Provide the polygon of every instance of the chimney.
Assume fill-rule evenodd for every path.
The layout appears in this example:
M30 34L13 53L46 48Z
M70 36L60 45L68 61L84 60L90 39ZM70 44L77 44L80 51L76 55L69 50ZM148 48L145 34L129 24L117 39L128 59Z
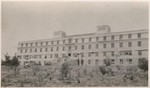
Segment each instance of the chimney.
M54 33L53 37L56 38L62 38L66 37L66 33L62 31L58 30L60 31L54 31Z
M106 33L110 33L111 32L110 28L111 29L108 25L100 25L102 26L97 26L98 30L97 28L97 33L100 34Z

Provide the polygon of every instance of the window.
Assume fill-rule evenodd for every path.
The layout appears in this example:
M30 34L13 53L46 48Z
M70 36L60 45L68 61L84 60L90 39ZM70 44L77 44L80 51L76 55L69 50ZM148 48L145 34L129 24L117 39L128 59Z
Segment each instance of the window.
M91 45L89 45L88 48L91 49Z
M30 52L32 52L32 49L30 49Z
M59 41L57 41L57 44L59 44Z
M138 52L138 55L142 55L142 51L140 49Z
M45 58L47 58L47 55L45 55Z
M35 60L36 59L36 55L34 55Z
M75 50L77 50L77 46L75 46Z
M88 64L91 64L91 60L88 60Z
M111 56L114 56L114 51L112 51L111 54Z
M82 42L84 42L84 38L82 38Z
M53 45L53 41L51 41L51 45Z
M47 48L45 48L45 52L47 52Z
M132 51L128 51L127 53L129 53L126 55L132 55Z
M35 52L37 52L37 49L35 49Z
M53 54L50 54L50 58L54 57L53 56Z
M84 49L84 45L83 46L82 44L81 49Z
M119 46L122 47L123 47L123 43L119 43Z
M141 41L138 41L138 46L141 46Z
M48 41L46 41L46 45L48 45Z
M98 64L99 60L95 60L95 64Z
M20 53L22 53L22 49L21 48Z
M41 47L43 44L43 42L41 42Z
M58 58L58 54L55 54L54 57L57 58Z
M53 47L51 47L51 51L53 51Z
M123 59L120 59L120 64L123 64Z
M104 65L106 62L105 58L103 61Z
M63 45L65 42L65 40L63 40Z
M36 47L38 43L36 41Z
M127 62L130 64L132 64L132 59L127 59Z
M75 43L78 43L78 39L75 39Z
M128 42L128 47L132 47L132 42Z
M70 44L72 41L72 39L70 38L68 40Z
M105 35L103 38L104 42L105 41L107 37Z
M74 53L73 56L76 57L77 57L77 53Z
M83 54L82 52L81 57L84 57L84 53Z
M131 39L132 37L132 35L130 34L128 34L128 38Z
M67 56L64 54L62 54L62 57L65 58Z
M71 53L67 53L69 54L67 55L71 57Z
M28 45L28 43L26 43L26 48Z
M99 48L99 44L97 44L95 46L97 50Z
M111 43L111 48L114 48L114 43Z
M68 46L68 50L71 50L71 46Z
M103 48L106 48L106 44L103 44Z
M23 44L21 44L21 47L23 47Z
M41 55L39 55L39 58L41 58Z
M99 41L99 37L96 37L96 41Z
M103 56L106 56L106 52L103 52Z
M141 38L141 33L138 33L137 36L137 38Z
M62 47L63 52L65 49L65 47Z
M111 61L111 64L115 64L115 60L113 58Z
M88 56L91 57L91 53L88 53Z
M119 52L121 56L124 55L132 55L132 51L130 50L126 50L128 51L121 51Z
M119 39L123 39L123 35L119 35Z
M99 54L97 51L95 54L96 57L100 55Z
M89 42L91 42L91 38L89 38Z
M34 44L32 43L29 45L32 46Z
M59 47L58 48L57 46L56 51L59 51Z
M25 53L27 53L27 49L25 49Z
M40 48L40 52L42 52L42 48Z
M111 38L111 40L114 40L114 35L112 35Z

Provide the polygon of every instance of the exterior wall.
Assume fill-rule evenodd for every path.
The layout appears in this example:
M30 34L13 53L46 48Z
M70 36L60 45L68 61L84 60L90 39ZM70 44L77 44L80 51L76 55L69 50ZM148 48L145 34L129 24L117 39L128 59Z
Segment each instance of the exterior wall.
M84 53L84 55L82 58L84 60L84 64L85 66L88 65L92 66L99 65L104 65L104 61L103 60L108 58L109 59L114 60L114 64L111 65L132 66L136 66L138 63L138 59L141 58L148 58L148 30L137 30L137 31L117 32L112 33L96 34L97 33L89 34L77 35L67 36L63 38L59 38L44 40L29 41L21 42L18 45L18 55L22 64L26 61L31 61L42 62L43 65L44 61L55 61L59 58L63 58L63 55L65 55L64 58L69 57L67 58L74 59L81 59L81 54L76 57L73 55L78 53L79 54ZM121 52L125 51L123 52L130 51L132 52L132 55L120 55ZM137 34L140 33L141 33L141 38L138 38ZM130 48L128 44L130 41L132 44L132 46ZM128 34L130 34L133 36L130 38L128 38ZM140 51L142 52L142 55L138 55L139 50ZM141 46L138 46L138 42L140 41L141 42ZM111 39L112 34L114 36L114 40ZM114 47L111 47L111 43L114 43ZM123 45L123 47L120 47L120 43L124 44ZM121 35L123 36L121 40L119 37ZM120 59L124 60L123 61L123 63L120 62ZM106 40L102 40L104 39L104 36L106 36ZM105 56L102 54L106 52L106 56ZM111 52L114 52L114 56L110 55L113 53ZM91 60L91 64L87 63L90 61L88 60ZM104 44L106 44L106 48L104 48ZM82 49L82 45L84 45L84 49ZM91 49L89 49L89 45L91 45ZM71 56L67 56L70 52ZM96 37L97 38L98 36L99 40L97 41ZM71 45L71 49L70 50L68 49ZM84 37L84 42L82 42L82 40ZM40 52L40 50L42 47L42 52ZM97 44L100 46L96 47L96 45ZM89 41L89 38L91 38L91 41ZM65 47L65 50L63 50L63 47ZM51 48L53 48L53 51L51 51ZM32 52L30 52L30 49L32 49ZM37 52L35 52L35 49L37 49ZM89 56L89 53L91 53L91 56ZM58 54L58 57L54 56ZM74 48L77 46L77 49ZM59 47L58 51L57 48L57 47ZM65 39L65 43L63 42ZM97 55L96 57L96 53L98 53ZM128 59L131 59L131 62L130 60ZM76 41L77 38L77 43ZM42 46L41 44L42 41ZM31 45L32 42L32 47ZM46 50L47 47L47 52ZM26 51L27 48L27 53ZM58 42L59 40L59 44ZM37 42L37 46L36 44ZM26 45L27 43L27 47ZM22 49L22 53L21 51ZM27 56L28 54L28 58ZM52 54L52 58L51 56ZM97 59L97 63L96 61Z

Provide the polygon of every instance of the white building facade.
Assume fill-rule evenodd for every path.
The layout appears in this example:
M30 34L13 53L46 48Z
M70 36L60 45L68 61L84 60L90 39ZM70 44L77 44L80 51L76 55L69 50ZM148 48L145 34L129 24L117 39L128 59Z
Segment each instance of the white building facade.
M47 62L51 62L55 61L59 59L67 58L72 59L82 59L83 61L83 65L88 66L100 65L104 65L105 58L106 59L110 59L112 64L112 65L129 66L136 66L138 65L138 61L140 58L144 58L148 59L148 30L144 29L140 30L129 31L119 32L111 32L110 27L107 25L101 25L103 26L98 26L98 30L94 33L86 34L72 35L66 36L66 33L62 31L58 31L54 32L54 38L50 39L27 41L19 42L18 45L18 52L17 54L22 65L27 62L33 61L37 63L41 63L43 65Z

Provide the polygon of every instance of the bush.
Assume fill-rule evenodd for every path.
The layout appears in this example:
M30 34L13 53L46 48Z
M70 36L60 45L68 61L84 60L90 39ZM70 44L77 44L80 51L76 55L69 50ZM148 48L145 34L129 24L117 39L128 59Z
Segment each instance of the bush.
M143 70L146 71L148 71L148 60L144 58L140 58L139 61L138 67Z
M121 67L118 65L116 66L117 70L121 70Z
M17 56L14 56L11 61L11 65L13 66L17 66L15 67L19 66L19 62Z
M111 60L110 59L106 59L105 58L104 63L106 66L110 66L111 64Z
M104 66L100 66L99 69L99 71L103 74L101 75L105 75L107 73Z
M12 60L10 60L10 56L6 55L5 54L5 59L7 60L3 61L2 60L2 65L11 66L11 67L15 67L19 66L19 63L18 58L15 54L15 56L13 56Z
M63 82L70 83L72 82L70 81L71 79L71 69L69 68L69 64L67 63L63 63L61 69L61 74Z
M87 75L87 69L83 69L84 76L85 75Z
M2 59L2 65L4 65L9 66L11 63L10 56L9 55L5 55L5 59L7 60L3 61Z

